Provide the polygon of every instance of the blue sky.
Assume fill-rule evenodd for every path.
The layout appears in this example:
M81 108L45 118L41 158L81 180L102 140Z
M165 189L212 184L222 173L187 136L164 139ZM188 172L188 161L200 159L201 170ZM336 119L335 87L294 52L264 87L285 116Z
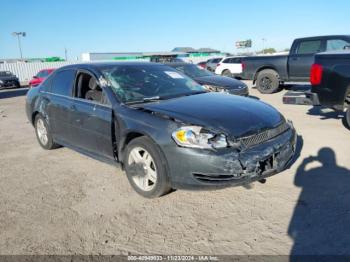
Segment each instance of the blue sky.
M14 31L26 31L28 36L22 40L23 51L24 57L38 57L59 56L64 57L64 48L68 48L68 56L72 59L85 52L169 51L176 46L209 47L229 52L236 52L234 45L236 40L253 39L253 50L258 50L262 48L262 38L267 39L266 46L281 50L290 46L293 39L297 37L330 34L350 34L350 18L349 20L350 0L323 0L296 0L292 1L270 0L114 0L69 0L49 1L35 0L31 1L21 0L1 0L0 7L1 11L0 20L0 58L10 58L19 57L19 53L16 40L10 33Z

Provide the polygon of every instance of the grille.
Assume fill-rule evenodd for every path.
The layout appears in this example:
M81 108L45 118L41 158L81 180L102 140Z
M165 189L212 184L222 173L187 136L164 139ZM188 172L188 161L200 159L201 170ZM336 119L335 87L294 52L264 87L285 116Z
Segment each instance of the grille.
M285 122L276 127L251 136L241 138L239 140L244 147L247 148L251 147L255 145L260 144L269 140L285 132L289 129L289 125Z
M194 173L193 176L198 180L202 182L211 183L215 183L226 182L239 179L241 175L231 175L213 174L206 174Z

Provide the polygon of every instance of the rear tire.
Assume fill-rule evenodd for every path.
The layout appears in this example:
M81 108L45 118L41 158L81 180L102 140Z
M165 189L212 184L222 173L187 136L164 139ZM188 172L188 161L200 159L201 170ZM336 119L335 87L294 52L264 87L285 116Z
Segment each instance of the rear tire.
M35 117L34 123L36 136L39 143L41 147L47 150L55 149L56 148L60 146L54 142L50 131L47 123L44 117L39 114Z
M256 84L257 88L261 94L271 94L276 92L280 90L279 76L277 72L271 69L265 69L258 73Z
M232 77L232 76L231 72L227 69L222 72L222 76L228 77Z
M159 147L150 139L146 137L139 137L132 140L127 146L126 151L125 149L124 165L127 177L131 185L136 192L146 198L152 198L159 197L168 193L172 190L165 158Z

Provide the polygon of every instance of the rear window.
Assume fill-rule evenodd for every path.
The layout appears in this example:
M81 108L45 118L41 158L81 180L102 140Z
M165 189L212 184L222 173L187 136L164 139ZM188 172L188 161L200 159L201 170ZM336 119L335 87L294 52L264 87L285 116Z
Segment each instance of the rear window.
M219 63L221 60L221 58L215 58L217 59L212 59L211 63Z
M298 51L297 49L297 54L313 54L321 51L321 40L313 40L309 41L305 41L300 43L299 46Z
M239 63L237 64L241 63L242 59L243 58L238 57L240 58L236 57L238 58L228 58L223 61L223 63L227 63L234 64Z
M42 78L46 78L49 74L50 73L46 70L42 70L44 71L40 71L37 75L37 77Z
M55 74L52 79L51 90L52 93L67 96L71 96L73 83L75 79L75 70L69 69L68 70L60 71Z
M340 39L330 39L332 40L327 40L326 49L328 51L344 50L348 47L350 46L350 43L344 40Z

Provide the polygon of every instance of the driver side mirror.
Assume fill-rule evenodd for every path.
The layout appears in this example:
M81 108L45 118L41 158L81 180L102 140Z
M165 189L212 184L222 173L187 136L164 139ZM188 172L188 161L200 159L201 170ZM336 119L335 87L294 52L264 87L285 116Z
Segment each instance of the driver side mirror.
M33 76L33 79L37 79L38 77L37 76Z

